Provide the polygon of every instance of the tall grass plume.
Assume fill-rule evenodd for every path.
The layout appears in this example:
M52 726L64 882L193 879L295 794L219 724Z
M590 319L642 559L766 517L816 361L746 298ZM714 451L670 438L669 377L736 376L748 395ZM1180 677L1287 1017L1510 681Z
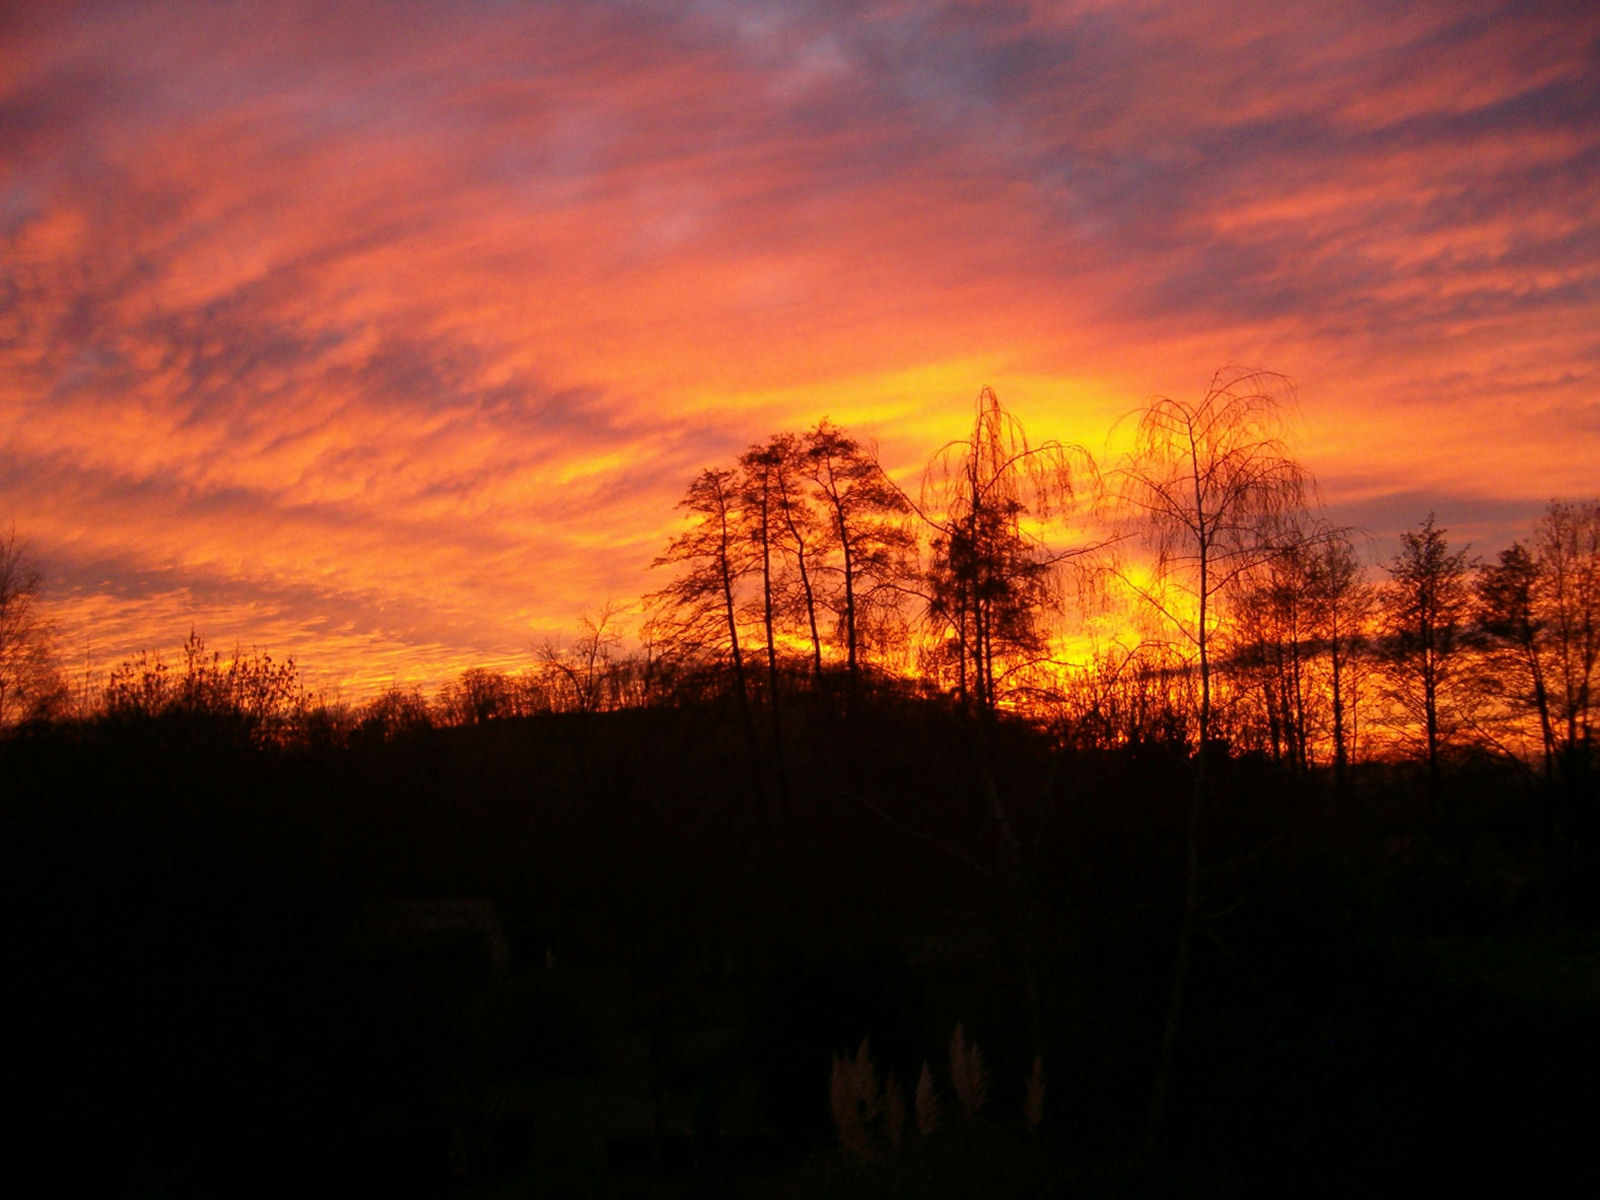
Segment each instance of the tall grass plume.
M830 1086L830 1107L842 1146L849 1152L862 1159L870 1158L874 1154L871 1128L883 1110L884 1099L870 1054L869 1039L863 1038L855 1056L837 1055L833 1056Z
M1043 1121L1045 1097L1045 1077L1042 1057L1035 1055L1031 1071L1026 1082L1023 1111L1026 1125L1030 1132L1036 1132Z
M925 1062L922 1067L915 1094L915 1117L918 1130L924 1138L933 1136L939 1128L941 1117L940 1105L929 1065Z
M983 1108L987 1100L988 1075L981 1051L977 1045L966 1040L962 1026L958 1023L953 1033L950 1048L950 1065L952 1085L965 1116L970 1120Z

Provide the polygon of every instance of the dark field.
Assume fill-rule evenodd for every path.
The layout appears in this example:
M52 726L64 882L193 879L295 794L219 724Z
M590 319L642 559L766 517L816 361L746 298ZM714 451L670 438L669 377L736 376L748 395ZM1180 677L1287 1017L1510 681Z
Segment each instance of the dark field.
M784 771L750 760L733 712L712 702L604 715L571 714L264 748L199 718L47 725L0 741L10 1009L11 1157L67 1187L148 1196L338 1193L459 1196L1193 1195L1385 1193L1469 1180L1538 1187L1588 1163L1600 1056L1600 964L1593 789L1580 781L1553 795L1513 768L1483 760L1453 762L1432 805L1420 771L1367 766L1337 795L1329 778L1217 753L1204 812L1202 907L1163 1122L1152 1140L1148 1110L1173 973L1192 762L1172 745L1076 752L1019 723L979 728L938 702L879 694L848 725L821 710L790 714ZM943 1118L929 1135L872 1118L865 1155L842 1148L830 1111L830 1064L867 1037L877 1080L892 1076L909 1096L926 1062ZM988 1102L969 1120L953 1094L949 1046L957 1023L984 1056ZM1025 1080L1037 1055L1046 1075L1042 1121L1024 1119ZM990 813L991 782L1020 844L1008 849Z

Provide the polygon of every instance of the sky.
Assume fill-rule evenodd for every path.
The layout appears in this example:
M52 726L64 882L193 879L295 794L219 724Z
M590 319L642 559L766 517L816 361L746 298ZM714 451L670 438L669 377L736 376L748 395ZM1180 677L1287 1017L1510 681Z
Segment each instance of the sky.
M308 680L359 695L390 683L432 685L473 664L514 668L588 614L664 585L649 565L681 523L675 504L698 471L824 416L877 443L885 466L908 487L989 384L1034 436L1077 441L1114 464L1127 413L1157 395L1196 399L1226 363L1282 372L1296 386L1295 446L1333 520L1370 531L1375 560L1433 510L1455 540L1489 553L1528 531L1547 500L1600 495L1600 8L1592 3L1096 0L1073 3L748 2L36 3L0 2L0 528L14 528L43 568L68 666L102 670L143 647L175 651L189 633L298 656Z

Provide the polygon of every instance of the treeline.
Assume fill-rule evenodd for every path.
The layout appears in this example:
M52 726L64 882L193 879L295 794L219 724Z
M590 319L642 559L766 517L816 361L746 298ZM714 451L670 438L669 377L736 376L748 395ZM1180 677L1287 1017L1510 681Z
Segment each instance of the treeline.
M1552 502L1531 533L1489 562L1477 562L1428 516L1376 570L1363 563L1361 531L1332 527L1310 500L1315 488L1287 450L1282 424L1288 385L1275 375L1220 372L1200 402L1154 401L1140 416L1134 450L1104 470L1080 447L1033 441L988 388L979 393L968 435L938 449L913 495L886 475L872 447L825 419L804 433L780 433L694 478L681 501L687 524L654 562L663 580L636 615L608 606L565 642L545 641L522 671L469 670L432 694L397 687L358 705L330 704L305 692L294 662L237 650L225 660L192 634L175 663L146 651L72 697L49 656L37 574L10 537L0 598L0 718L225 716L250 737L381 736L419 725L467 725L550 712L602 712L729 695L749 736L780 745L785 704L814 702L848 717L866 686L941 698L963 709L1024 717L1078 747L1215 742L1306 772L1324 766L1342 784L1356 761L1413 758L1437 781L1441 758L1482 753L1515 758L1549 781L1591 769L1600 641L1600 501Z

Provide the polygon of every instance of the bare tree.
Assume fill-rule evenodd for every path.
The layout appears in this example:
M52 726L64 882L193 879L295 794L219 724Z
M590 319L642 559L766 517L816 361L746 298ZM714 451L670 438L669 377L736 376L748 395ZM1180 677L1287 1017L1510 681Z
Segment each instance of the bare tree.
M804 445L805 465L828 529L828 548L835 556L831 570L838 583L834 603L839 634L845 652L849 701L853 709L859 697L865 615L874 608L882 610L896 607L913 568L913 538L903 522L911 506L884 473L874 453L825 419L807 434Z
M1304 509L1308 484L1301 469L1287 454L1283 433L1283 411L1293 397L1288 381L1278 374L1225 369L1215 374L1202 400L1193 403L1158 397L1140 415L1136 451L1119 471L1121 501L1138 522L1146 543L1154 552L1154 586L1135 586L1136 590L1196 652L1200 671L1199 737L1203 748L1210 737L1213 702L1212 673L1222 615L1220 599L1238 577L1276 556L1284 544L1284 522ZM1199 777L1204 778L1204 754L1199 757Z
M1358 730L1362 654L1369 619L1375 602L1373 587L1364 580L1354 547L1345 531L1325 529L1312 548L1309 575L1316 633L1327 657L1327 686L1331 715L1331 736L1336 788L1342 792L1347 783Z
M752 446L740 459L736 483L744 519L742 532L747 541L758 589L759 624L764 636L767 667L767 710L772 737L772 762L781 812L788 810L788 787L784 753L778 642L783 590L778 576L784 564L781 543L792 524L785 512L786 500L793 489L787 485L792 477L792 457L780 437L764 447Z
M777 867L789 878L790 868L780 835L780 821L766 801L761 748L746 671L740 626L741 600L748 590L747 580L759 567L744 505L749 496L734 471L706 469L692 483L681 505L691 518L692 526L673 540L653 566L677 566L680 572L670 585L650 598L662 617L670 620L678 646L692 655L709 652L726 661L731 668L761 832ZM787 804L779 776L779 805Z
M1235 627L1228 662L1242 698L1258 698L1267 747L1275 761L1301 773L1311 766L1319 703L1312 684L1314 650L1312 630L1314 607L1310 578L1311 560L1309 544L1297 534L1291 534L1277 553L1254 569L1236 577L1228 599Z
M1136 519L1154 556L1155 585L1135 588L1197 654L1199 673L1198 747L1186 837L1184 894L1170 995L1150 1105L1149 1136L1154 1143L1159 1137L1183 1012L1191 949L1200 918L1200 845L1213 717L1213 668L1221 616L1219 600L1237 578L1279 552L1283 522L1303 509L1308 485L1299 466L1286 454L1282 413L1293 397L1288 380L1277 374L1226 368L1216 373L1202 398L1196 403L1158 397L1140 414L1136 450L1119 471L1121 502Z
M1502 551L1495 563L1480 566L1476 580L1477 622L1487 642L1483 666L1484 689L1508 705L1510 718L1517 723L1530 713L1537 721L1541 759L1547 783L1555 777L1557 743L1547 678L1548 628L1539 602L1540 582L1538 562L1525 544L1518 542Z
M1068 669L1051 702L1060 735L1067 744L1096 749L1185 742L1191 713L1188 663L1172 655L1170 646L1148 640L1131 649L1117 643L1095 652L1088 662Z
M724 656L730 666L743 719L753 743L754 729L739 624L739 601L744 579L750 569L748 541L742 535L737 482L733 471L707 469L694 479L679 506L686 511L693 525L673 540L652 565L680 567L680 574L666 587L649 598L670 617L678 644Z
M993 725L1018 673L1049 660L1048 616L1059 609L1058 569L1069 559L1088 552L1082 544L1051 544L1040 530L1069 511L1075 496L1075 473L1094 473L1087 453L1054 440L1033 445L1015 417L1003 408L991 388L983 387L976 400L970 434L941 448L929 463L916 512L931 532L931 563L925 581L926 621L941 642L945 663L954 667L957 697L970 715L980 800L997 835L997 900L1010 910L1006 917L1017 934L1031 1028L1039 1029L1039 996L1033 963L1034 919L1023 849L1000 789L994 759Z
M46 714L65 699L65 687L55 660L52 624L41 607L42 577L25 544L19 541L13 529L0 538L0 728L22 719Z
M1266 742L1275 759L1303 773L1325 754L1332 760L1337 787L1346 783L1356 725L1356 704L1359 694L1356 655L1371 607L1371 594L1347 533L1319 520L1305 526L1290 517L1279 522L1278 549L1269 559L1239 576L1229 600L1233 620L1228 658L1240 687L1258 700Z
M819 575L826 550L825 527L805 491L807 466L805 446L795 434L780 434L771 439L762 453L769 465L769 478L778 514L774 529L780 554L788 560L793 570L782 582L780 605L804 618L804 632L810 647L813 674L819 697L825 687L821 629L819 625Z
M607 602L595 616L585 615L580 619L581 631L565 646L547 638L538 651L541 673L547 678L550 704L558 710L585 713L596 712L621 705L615 695L617 655L623 641L617 622L625 610L622 606Z
M1555 662L1552 675L1563 760L1569 767L1587 770L1593 750L1593 717L1596 701L1595 678L1600 661L1600 499L1578 503L1552 502L1541 520L1535 536L1541 608L1549 628Z

